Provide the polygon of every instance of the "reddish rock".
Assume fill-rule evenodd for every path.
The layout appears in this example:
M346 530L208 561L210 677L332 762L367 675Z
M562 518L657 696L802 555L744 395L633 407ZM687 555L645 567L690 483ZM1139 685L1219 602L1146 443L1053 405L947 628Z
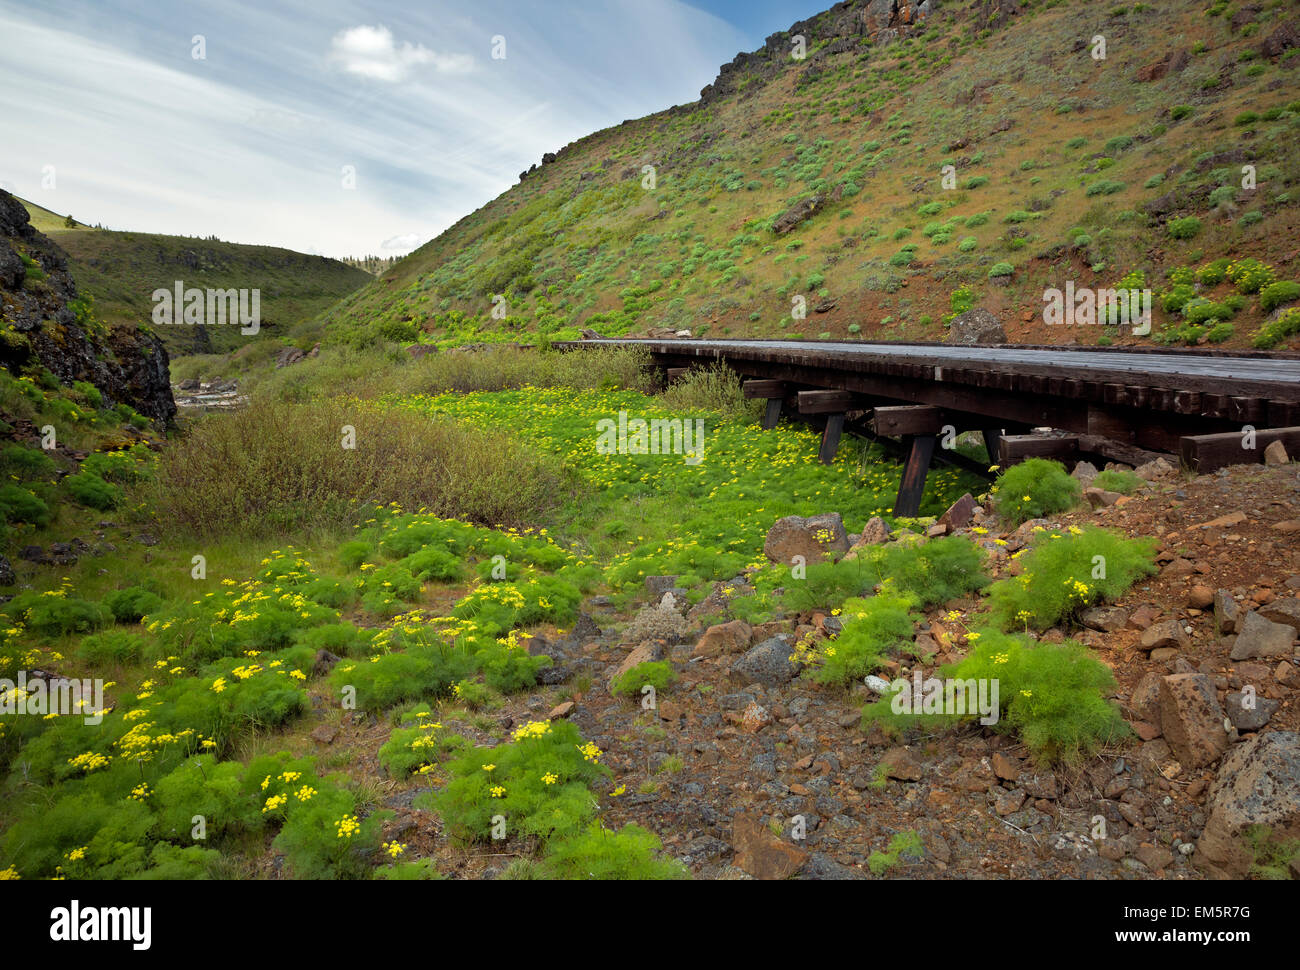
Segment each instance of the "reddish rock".
M754 630L745 621L737 619L729 622L712 626L706 630L694 648L694 657L714 657L726 654L741 653L748 648Z
M1230 736L1224 727L1225 715L1218 701L1213 682L1208 676L1198 673L1184 673L1163 677L1160 688L1161 726L1164 737L1178 761L1187 769L1213 764L1224 754L1230 744Z
M745 814L738 814L733 821L733 831L732 844L735 851L735 864L756 879L769 880L787 879L800 870L807 860L807 854L776 835L756 817Z

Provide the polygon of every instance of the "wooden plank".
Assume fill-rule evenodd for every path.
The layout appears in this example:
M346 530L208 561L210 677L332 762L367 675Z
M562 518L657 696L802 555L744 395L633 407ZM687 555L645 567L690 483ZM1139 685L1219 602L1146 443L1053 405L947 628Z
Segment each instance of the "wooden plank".
M909 454L904 466L893 512L894 516L911 517L918 514L923 496L927 474L934 452L937 439L936 435L919 435L908 438Z
M1079 436L1008 435L1000 437L1000 446L998 454L998 463L1006 467L1032 457L1044 457L1067 461L1078 453Z
M1204 474L1232 464L1262 463L1265 449L1275 441L1281 441L1290 456L1300 455L1300 427L1256 430L1252 435L1234 432L1189 436L1182 437L1180 444L1180 455L1185 466L1198 473Z
M1259 398L1235 396L1230 399L1228 416L1230 420L1253 424L1259 422L1265 418L1267 413L1266 402Z
M825 465L831 465L837 452L846 416L843 412L828 415L827 421L822 437L818 456L821 463Z
M1001 442L1005 429L1001 428L987 428L981 429L990 465L1000 464L1000 456Z
M916 405L918 406L894 406L878 407L873 410L871 422L874 433L881 436L927 434L937 434L942 430L943 413L940 409L932 406Z
M815 390L798 392L797 406L800 413L805 414L832 414L846 411L851 409L853 404L853 395L847 391L837 390Z
M743 396L748 399L765 399L782 398L786 395L787 386L785 382L776 380L757 379L745 381L742 386Z
M762 426L763 430L771 430L775 428L779 422L782 410L783 400L781 397L774 397L767 400L764 416L762 422Z
M671 384L683 378L689 371L690 367L670 367L666 369L667 373L667 381Z

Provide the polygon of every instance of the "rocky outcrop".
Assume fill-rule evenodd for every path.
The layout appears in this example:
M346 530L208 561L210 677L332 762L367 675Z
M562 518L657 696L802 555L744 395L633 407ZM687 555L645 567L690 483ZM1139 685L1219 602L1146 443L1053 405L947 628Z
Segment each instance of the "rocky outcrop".
M1251 827L1258 826L1268 830L1271 840L1285 840L1300 837L1300 734L1279 731L1260 735L1233 750L1221 765L1208 802L1210 814L1197 846L1194 862L1212 877L1238 879L1245 877L1254 861L1246 837Z
M951 323L948 338L949 343L966 345L989 344L1003 344L1007 342L1006 332L998 318L989 310L977 307L955 317Z
M49 239L34 229L24 205L7 192L0 191L0 321L6 329L0 342L0 364L17 374L34 365L44 366L64 384L85 380L99 389L108 405L125 402L147 417L169 423L177 411L169 383L169 357L161 341L143 328L107 328L95 322L85 302L80 300L63 252Z

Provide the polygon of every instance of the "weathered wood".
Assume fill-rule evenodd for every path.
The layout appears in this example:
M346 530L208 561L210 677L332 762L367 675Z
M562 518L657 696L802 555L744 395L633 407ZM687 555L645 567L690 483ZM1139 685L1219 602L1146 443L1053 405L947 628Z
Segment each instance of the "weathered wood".
M852 408L854 398L852 394L846 391L836 390L799 391L797 407L800 413L807 414L831 414L845 412Z
M981 431L990 464L1000 464L1000 444L1005 428L986 428Z
M911 517L919 512L924 491L927 474L935 449L937 435L916 435L904 440L909 443L909 454L904 466L893 512L894 516Z
M783 400L780 396L767 399L764 416L762 420L762 425L763 430L773 430L777 425L781 416Z
M879 435L896 435L937 434L941 431L943 420L943 412L937 407L919 405L917 406L892 406L878 407L873 410L871 422L874 432Z
M1281 441L1290 456L1300 455L1300 427L1256 430L1252 434L1232 432L1205 435L1185 436L1180 443L1180 454L1184 465L1197 473L1204 474L1230 465L1262 462L1266 448L1275 441Z
M671 384L683 378L689 371L690 367L670 367L666 369L667 381Z
M745 380L742 386L743 396L748 399L764 399L783 398L787 392L787 385L784 381L761 379Z
M818 456L821 463L825 465L831 465L837 452L845 420L845 414L842 412L828 415L825 428L822 437Z
M1042 457L1064 460L1072 459L1079 450L1079 436L1013 435L1000 437L1000 445L997 462L1005 468L1029 458Z

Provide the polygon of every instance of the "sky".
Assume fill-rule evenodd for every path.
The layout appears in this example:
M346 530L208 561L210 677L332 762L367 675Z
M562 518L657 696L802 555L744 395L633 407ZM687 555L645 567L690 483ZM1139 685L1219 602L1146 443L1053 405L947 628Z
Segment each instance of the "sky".
M43 0L38 4L0 1L0 188L86 224L280 246L329 256L404 255L510 187L541 156L599 129L697 99L723 62L761 45L765 37L831 5L831 0L440 0L385 2L245 0Z

